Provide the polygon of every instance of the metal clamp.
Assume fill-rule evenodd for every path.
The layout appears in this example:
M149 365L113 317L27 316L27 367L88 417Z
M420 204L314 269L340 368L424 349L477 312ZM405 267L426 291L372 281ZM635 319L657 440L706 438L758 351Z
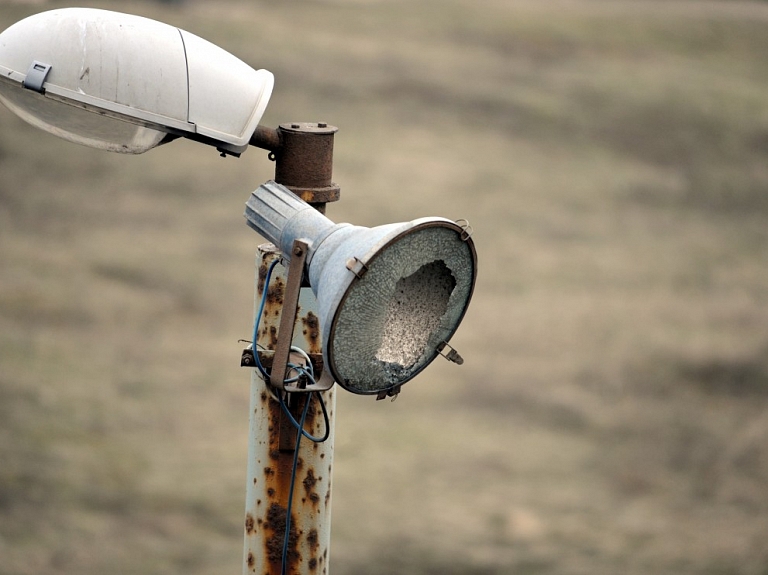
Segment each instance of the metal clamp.
M462 218L455 221L456 224L459 225L462 230L462 233L460 237L462 241L468 241L473 233L473 229L468 220Z
M446 342L441 342L437 348L437 352L442 356L448 360L461 366L464 362L464 360L457 351ZM446 347L451 350L446 354L442 353Z
M46 78L52 67L52 65L36 61L33 61L29 68L25 79L22 84L24 88L32 90L41 94L45 93L43 86L45 82Z
M368 269L367 265L357 257L353 257L347 260L346 265L347 269L351 271L358 279L362 279Z
M401 390L402 385L397 385L397 386L381 391L377 395L376 400L379 401L389 397L393 398L391 400L393 403L398 397Z

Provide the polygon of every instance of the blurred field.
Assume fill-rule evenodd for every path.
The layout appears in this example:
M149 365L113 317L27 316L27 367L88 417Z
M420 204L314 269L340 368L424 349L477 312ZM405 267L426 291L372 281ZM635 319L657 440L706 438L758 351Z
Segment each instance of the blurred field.
M768 3L735 1L573 0L352 0L113 2L78 3L136 13L181 26L276 74L277 86L263 124L323 120L337 126L334 179L342 186L342 201L328 207L331 219L372 226L431 214L471 220L482 266L472 308L453 342L467 362L461 367L437 361L392 403L340 394L337 419L331 570L338 574L767 574L768 562ZM133 158L78 147L28 127L3 108L0 112L0 574L213 574L240 573L249 373L239 367L240 343L251 331L254 251L260 240L244 223L241 210L251 190L271 176L272 165L260 149L226 161L206 146L181 141ZM36 11L65 3L0 1L0 29Z

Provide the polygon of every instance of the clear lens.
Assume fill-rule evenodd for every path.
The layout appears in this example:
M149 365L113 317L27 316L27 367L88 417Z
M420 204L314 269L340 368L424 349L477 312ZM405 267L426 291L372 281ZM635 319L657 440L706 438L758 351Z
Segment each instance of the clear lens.
M32 125L69 141L103 150L131 154L139 154L157 146L166 137L166 133L115 118L102 115L89 110L52 99L33 91L25 89L19 84L8 82L0 82L0 101L21 118Z

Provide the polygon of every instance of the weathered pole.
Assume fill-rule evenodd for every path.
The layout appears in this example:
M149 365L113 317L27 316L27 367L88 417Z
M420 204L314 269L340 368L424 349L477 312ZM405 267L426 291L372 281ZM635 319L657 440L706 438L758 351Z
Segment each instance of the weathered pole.
M288 408L296 421L300 421L307 400L311 401L303 428L312 436L321 437L328 431L328 438L320 443L302 437L298 454L294 453L298 432L283 411L277 398L277 392L255 368L251 378L249 440L247 471L243 575L278 575L282 572L297 575L328 574L329 568L331 497L336 389L320 392L328 415L327 425L318 399L307 393L288 393ZM250 144L269 150L276 163L275 180L324 213L326 202L337 201L341 190L332 180L333 138L337 128L325 124L292 123L282 125L276 130L259 126ZM265 301L253 348L253 354L259 354L266 369L270 369L271 352L276 349L280 336L280 327L288 270L277 263L267 284L268 268L282 255L272 243L259 246L256 262L255 309L259 309L263 296ZM322 368L322 344L315 297L310 288L301 287L292 343L309 354L316 373ZM244 354L243 365L253 366L255 359ZM290 520L287 548L285 544L286 524ZM294 463L297 471L292 482Z

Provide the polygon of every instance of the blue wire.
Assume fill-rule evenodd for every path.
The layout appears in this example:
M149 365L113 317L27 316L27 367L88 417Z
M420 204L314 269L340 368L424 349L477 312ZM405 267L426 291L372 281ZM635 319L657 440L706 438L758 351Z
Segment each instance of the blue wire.
M320 438L313 436L306 431L303 424L296 421L295 419L288 409L282 397L282 395L278 394L279 403L283 411L286 415L293 426L306 438L316 443L321 443L327 440L330 434L330 422L326 406L319 392L313 392L309 395L317 395L320 402L324 418L325 426L325 434Z
M285 575L287 571L287 558L289 543L290 530L292 522L291 518L292 512L293 496L298 463L300 444L303 433L303 429L309 409L310 404L314 393L310 393L306 400L301 419L300 428L302 432L297 435L291 475L287 507L286 512L286 523L282 553L282 558L281 575ZM281 394L280 399L281 405L284 405Z
M270 281L273 270L279 262L279 259L275 258L271 263L268 269L265 279L261 298L258 310L254 322L254 326L252 342L252 348L255 359L256 365L266 382L269 382L270 377L261 363L259 357L257 348L258 330L265 305Z

